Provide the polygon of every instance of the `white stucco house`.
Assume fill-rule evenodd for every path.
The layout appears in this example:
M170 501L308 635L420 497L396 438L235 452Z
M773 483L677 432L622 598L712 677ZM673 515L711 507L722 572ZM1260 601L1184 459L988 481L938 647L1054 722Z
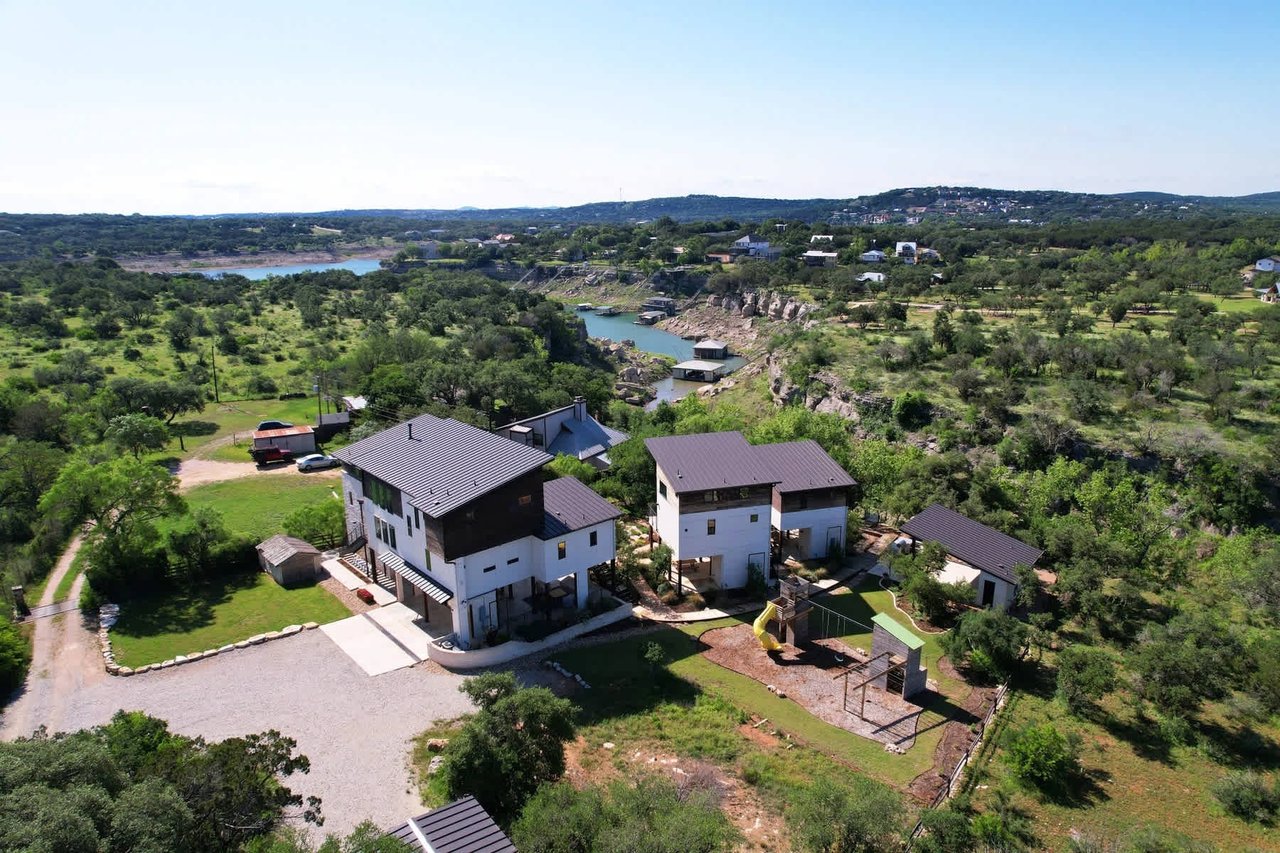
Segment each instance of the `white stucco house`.
M884 251L877 249L874 249L864 252L859 255L859 261L865 263L880 263L885 261L887 256Z
M615 522L621 512L576 479L560 478L544 482L543 466L552 459L546 452L457 421L422 415L356 442L334 453L343 463L342 484L349 542L362 543L363 558L373 579L395 593L397 599L421 615L427 631L438 638L448 636L459 648L469 649L499 634L588 605L590 569L612 564L616 553Z
M771 247L770 243L758 234L749 233L734 241L731 246L731 252L735 255L745 255L752 258L772 260L780 256L780 250Z
M747 585L750 565L768 572L776 540L783 549L790 542L801 559L821 558L844 545L848 489L855 485L853 479L813 441L751 446L739 431L649 438L645 444L656 463L656 498L653 525L659 540L670 547L680 576L706 575L718 587L737 588Z
M1014 567L1022 565L1033 568L1044 552L1040 550L939 504L932 504L900 527L914 542L934 542L943 547L947 554L946 562L936 578L945 583L963 582L973 587L976 604L983 607L1011 607L1017 594L1019 582Z
M916 263L917 255L917 242L903 241L905 242L897 242L895 246L895 256L908 264L912 264Z

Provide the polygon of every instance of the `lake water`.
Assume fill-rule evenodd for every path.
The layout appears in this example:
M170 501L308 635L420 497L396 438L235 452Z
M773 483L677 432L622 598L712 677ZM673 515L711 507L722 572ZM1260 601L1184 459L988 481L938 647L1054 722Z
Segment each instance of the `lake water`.
M359 276L380 269L380 262L376 259L350 259L343 262L237 268L202 269L197 271L208 277L215 278L227 274L236 274L255 281L265 279L272 276L280 276L310 271L317 272L332 270L348 270Z
M674 357L678 362L693 359L693 346L695 341L687 340L659 328L634 324L636 314L626 313L610 316L604 316L591 312L575 312L584 320L590 336L614 341L633 340L638 350L646 352ZM655 398L645 407L651 411L661 401L673 402L693 393L704 384L666 377L654 384ZM746 362L738 357L732 357L726 361L730 371L738 369Z

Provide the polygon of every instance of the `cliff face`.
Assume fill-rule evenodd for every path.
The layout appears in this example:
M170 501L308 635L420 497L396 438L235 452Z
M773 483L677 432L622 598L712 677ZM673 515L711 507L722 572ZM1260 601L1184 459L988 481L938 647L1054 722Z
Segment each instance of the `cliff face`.
M817 306L797 301L793 296L765 291L736 294L714 295L708 297L707 306L717 307L731 314L746 318L759 317L775 321L790 322L802 322L811 314L817 310Z

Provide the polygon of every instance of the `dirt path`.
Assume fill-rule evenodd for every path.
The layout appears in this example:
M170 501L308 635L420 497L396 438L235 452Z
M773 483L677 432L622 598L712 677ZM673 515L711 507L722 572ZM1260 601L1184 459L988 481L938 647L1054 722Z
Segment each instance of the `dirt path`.
M293 464L284 464L265 468L261 468L250 462L228 462L199 458L193 458L181 462L176 473L181 491L186 491L196 486L259 475L263 476L302 477L328 479L337 479L341 472L340 467L304 473L298 471Z
M100 655L92 620L75 610L60 615L37 620L34 625L32 666L25 685L0 719L0 739L7 740L29 735L38 725L45 725L51 732L63 729L67 710L76 694L86 686L98 683L107 678ZM79 535L73 539L55 567L41 600L42 604L51 603L58 582L69 570L82 541ZM84 581L82 574L74 582L70 591L70 600L78 600Z

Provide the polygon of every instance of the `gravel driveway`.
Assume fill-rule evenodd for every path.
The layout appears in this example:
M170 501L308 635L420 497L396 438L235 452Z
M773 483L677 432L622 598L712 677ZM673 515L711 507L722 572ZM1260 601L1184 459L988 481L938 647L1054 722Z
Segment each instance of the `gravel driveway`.
M298 742L298 749L311 760L311 774L287 780L294 792L323 798L324 832L346 832L366 817L386 829L422 811L408 765L410 738L436 720L453 718L471 710L470 702L457 689L463 678L428 664L369 677L321 631L314 631L172 669L128 678L107 678L73 693L60 728L72 730L104 723L117 709L140 710L168 721L172 731L218 739L275 728Z

